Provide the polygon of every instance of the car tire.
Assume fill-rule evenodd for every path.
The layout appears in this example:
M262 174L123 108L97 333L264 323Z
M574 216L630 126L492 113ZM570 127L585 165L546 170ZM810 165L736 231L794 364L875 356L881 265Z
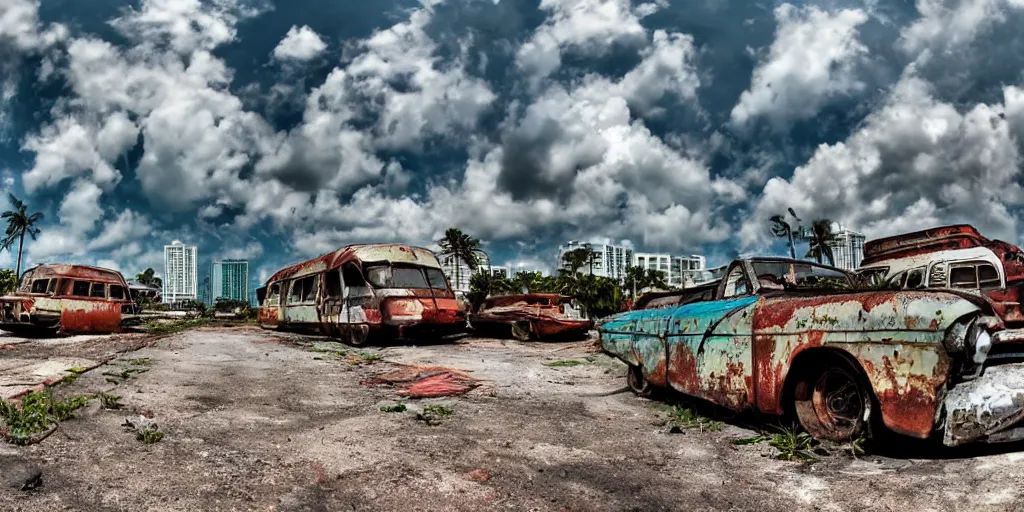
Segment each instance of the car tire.
M348 327L346 330L347 343L352 346L358 347L366 344L369 338L368 328L364 325L354 325Z
M816 439L843 443L852 441L864 436L871 436L870 421L872 414L873 402L870 388L858 369L841 357L833 357L824 361L818 360L814 366L801 374L793 389L793 408L801 427Z
M653 388L650 383L644 375L641 366L629 366L627 374L627 386L637 395L646 398L651 398L653 395Z
M531 325L527 322L515 322L511 324L511 332L514 338L522 342L530 341L532 331Z

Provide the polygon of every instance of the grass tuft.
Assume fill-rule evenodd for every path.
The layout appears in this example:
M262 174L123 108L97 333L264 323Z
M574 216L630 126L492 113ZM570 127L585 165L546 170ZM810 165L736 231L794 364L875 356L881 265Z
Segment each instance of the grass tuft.
M544 366L553 367L572 367L586 364L585 362L574 360L561 360L547 363L543 363Z

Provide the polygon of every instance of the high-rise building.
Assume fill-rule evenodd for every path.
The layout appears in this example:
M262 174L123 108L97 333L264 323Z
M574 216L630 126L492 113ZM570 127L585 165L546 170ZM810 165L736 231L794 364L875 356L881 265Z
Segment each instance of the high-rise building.
M249 301L249 266L247 260L222 260L224 261L213 261L211 275L211 300L214 304L218 299L224 299L244 301Z
M181 241L175 240L170 245L164 245L165 270L163 280L163 299L165 303L173 303L185 300L197 300L197 251L196 246L183 244Z
M593 253L592 261L588 261L578 272L592 273L595 275L620 280L624 278L626 269L633 264L633 250L625 247L608 244L588 244L577 241L571 241L559 247L558 258L556 268L563 269L567 268L564 258L565 254L573 250L589 246Z
M832 249L834 261L834 266L848 270L852 270L859 267L864 257L864 248L866 237L862 234L846 228L838 223L833 223L832 228L833 240L828 244Z
M667 284L672 287L681 287L691 284L701 282L703 278L703 271L706 265L706 260L704 256L695 255L685 256L674 256L667 254L635 253L632 265L647 269L660 271L664 273Z
M477 270L473 271L463 260L452 255L441 255L439 258L442 270L447 277L454 291L466 293L470 292L470 282L474 273L487 273L489 268L496 270L501 267L490 267L487 256L481 252L477 256Z

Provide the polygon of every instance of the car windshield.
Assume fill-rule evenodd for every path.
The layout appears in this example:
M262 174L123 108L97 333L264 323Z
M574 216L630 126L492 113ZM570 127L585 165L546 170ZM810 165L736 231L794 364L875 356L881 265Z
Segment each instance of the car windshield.
M811 263L803 262L777 261L752 261L752 266L761 288L769 290L810 289L840 289L854 287L848 275L840 271Z
M430 286L424 273L422 268L416 267L406 267L380 265L368 267L366 271L366 279L376 288L428 289Z

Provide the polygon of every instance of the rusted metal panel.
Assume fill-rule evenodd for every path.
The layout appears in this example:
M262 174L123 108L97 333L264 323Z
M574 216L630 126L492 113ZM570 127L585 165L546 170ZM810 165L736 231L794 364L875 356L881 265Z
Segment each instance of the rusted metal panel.
M581 317L569 303L571 297L554 294L520 294L518 295L498 296L488 298L479 312L470 316L470 322L476 327L484 329L498 325L527 324L530 332L540 339L569 335L579 335L588 331L593 327L592 321Z
M100 300L86 300L65 300L61 316L60 324L63 331L70 332L114 332L119 328L121 317L121 306L117 303Z
M946 226L867 241L864 247L864 256L863 265L870 265L882 260L899 258L911 255L944 250L952 250L983 246L990 241L980 234L973 226L962 224Z
M1024 363L1002 365L988 368L982 376L974 380L957 384L949 392L945 399L946 416L944 436L944 444L954 446L975 441L1000 442L1018 441L1024 439Z

